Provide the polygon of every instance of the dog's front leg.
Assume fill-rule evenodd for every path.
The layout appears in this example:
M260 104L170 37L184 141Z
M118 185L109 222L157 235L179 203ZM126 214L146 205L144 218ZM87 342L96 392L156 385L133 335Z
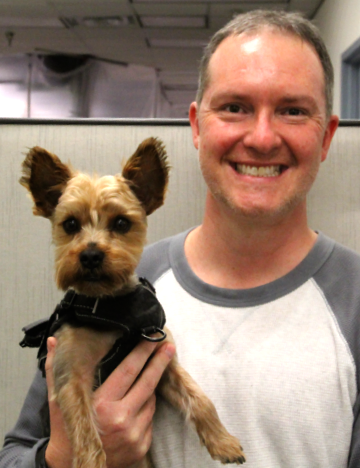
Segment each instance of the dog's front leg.
M73 448L73 468L106 468L106 458L98 430L92 402L92 393L95 371L98 363L110 348L116 337L113 333L100 333L94 330L85 328L74 328L65 324L56 334L57 342L53 368L54 378L54 393L52 397L58 403L62 413L68 437Z

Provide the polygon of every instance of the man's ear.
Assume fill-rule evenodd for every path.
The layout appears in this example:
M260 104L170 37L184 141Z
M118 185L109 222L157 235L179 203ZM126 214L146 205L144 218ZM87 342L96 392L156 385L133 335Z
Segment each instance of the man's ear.
M48 218L51 216L69 180L72 176L72 172L68 166L62 163L57 156L40 147L36 146L30 150L22 164L22 171L23 175L19 181L22 185L28 189L32 196L34 202L33 213Z
M321 162L325 161L326 158L330 147L331 142L339 124L339 117L335 115L332 115L329 120L326 127L325 132L323 139L322 145Z
M136 151L127 162L123 170L122 175L129 183L131 189L134 193L141 203L147 215L149 215L163 204L167 188L170 168L168 164L167 157L164 145L159 139L153 138L148 138L139 145Z
M200 148L199 147L199 137L200 139L199 132L198 111L198 106L196 102L192 102L189 109L189 119L192 130L192 132L193 142L196 149Z

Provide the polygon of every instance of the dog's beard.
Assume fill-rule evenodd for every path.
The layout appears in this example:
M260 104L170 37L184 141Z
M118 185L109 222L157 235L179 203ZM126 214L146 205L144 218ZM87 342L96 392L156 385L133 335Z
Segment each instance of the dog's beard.
M78 293L96 297L100 296L117 294L121 290L128 287L133 283L134 273L142 252L142 244L125 248L109 249L105 250L105 259L100 267L92 269L87 269L82 266L79 260L79 255L83 249L76 250L72 249L64 256L64 248L58 249L56 261L56 283L60 289L65 290L72 288Z

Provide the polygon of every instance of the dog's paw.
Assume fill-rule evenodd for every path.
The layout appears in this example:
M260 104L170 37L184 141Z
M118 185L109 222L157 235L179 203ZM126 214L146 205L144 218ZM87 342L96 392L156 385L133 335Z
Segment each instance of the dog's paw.
M235 464L239 465L245 463L246 459L242 448L238 440L234 437L228 434L228 435L222 438L217 440L216 443L207 444L207 448L212 458L219 461L223 464Z
M242 451L242 455L241 455L238 457L233 459L219 460L224 464L235 464L239 465L245 463L246 461L245 455L244 455Z

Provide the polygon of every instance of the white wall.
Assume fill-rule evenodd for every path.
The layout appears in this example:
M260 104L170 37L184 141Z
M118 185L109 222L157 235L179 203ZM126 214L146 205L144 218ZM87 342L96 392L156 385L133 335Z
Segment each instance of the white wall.
M341 54L345 51L360 37L360 0L325 0L314 19L315 24L319 27L328 49L334 66L335 76L334 105L334 112L339 115L341 107L340 103L341 87Z

